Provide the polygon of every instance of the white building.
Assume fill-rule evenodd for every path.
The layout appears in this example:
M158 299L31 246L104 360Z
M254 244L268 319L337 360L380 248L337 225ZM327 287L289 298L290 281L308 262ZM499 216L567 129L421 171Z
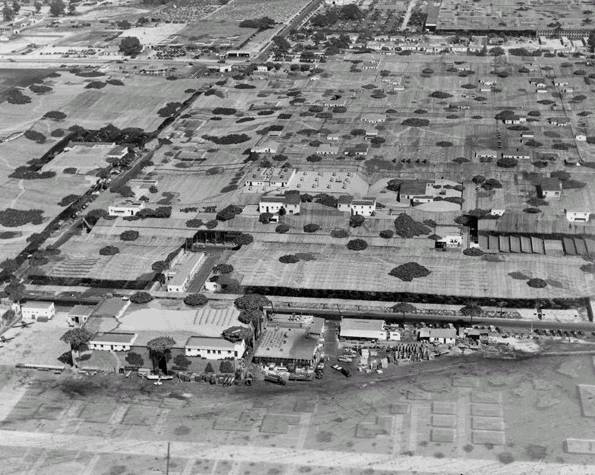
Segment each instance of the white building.
M250 191L254 188L262 187L269 188L287 188L296 174L296 169L288 168L271 167L269 168L260 168L256 170L250 175L246 179L243 186Z
M259 202L259 213L265 213L278 214L282 209L288 214L300 214L301 205L301 201L299 193L292 192L281 196L262 196Z
M129 351L137 338L137 333L117 332L99 332L88 343L88 348L91 350L106 351Z
M166 278L167 292L172 292L181 293L186 291L194 276L206 258L205 253L184 252L180 252L171 266L170 264L170 269L164 273Z
M107 157L109 159L121 159L127 155L129 151L128 146L116 145L108 152Z
M187 341L185 347L185 355L189 357L201 357L209 360L232 359L237 359L242 357L246 349L246 345L244 341L232 342L220 337L213 337L191 336Z
M570 222L575 223L573 222L585 223L589 222L590 216L590 212L588 211L568 211L567 209L566 214L566 219Z
M355 339L378 340L387 340L387 332L385 328L385 324L383 320L375 319L342 318L340 328L340 332L339 337L345 339Z
M418 339L424 341L428 341L433 343L454 344L456 336L456 330L453 328L422 328L418 330Z
M21 305L22 320L27 321L50 320L55 316L55 307L54 302L42 301L38 302L32 301Z
M144 202L128 200L121 203L114 205L108 207L108 212L109 216L116 216L121 217L134 216L140 212L145 206Z
M277 142L271 141L265 141L265 142L254 147L250 149L252 153L267 154L276 154L279 147L279 145Z
M322 144L316 149L315 153L316 155L327 156L337 155L339 152L339 147L334 145L327 144L325 143L326 144Z
M553 199L560 199L562 190L562 185L560 181L556 178L545 178L541 180L541 181L537 188L538 188L538 192L541 198L548 200Z

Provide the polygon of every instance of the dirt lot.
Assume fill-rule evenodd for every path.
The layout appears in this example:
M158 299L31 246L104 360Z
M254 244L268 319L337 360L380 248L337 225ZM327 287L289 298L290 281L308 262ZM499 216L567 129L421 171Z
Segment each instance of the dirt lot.
M81 378L67 375L59 377L2 370L4 384L0 387L1 455L15 472L76 474L165 473L168 440L170 444L169 473L264 474L303 473L327 474L390 473L397 471L418 471L426 473L463 473L470 470L509 473L524 471L554 474L569 470L579 474L592 472L593 456L567 453L564 449L565 438L593 438L590 420L582 415L575 385L590 381L593 369L590 357L535 359L519 361L466 361L464 370L453 360L436 361L422 366L389 369L382 377L356 374L349 380L328 368L324 379L313 383L290 383L286 388L260 383L252 387L223 388L201 384L175 383L160 387L134 379L98 376Z

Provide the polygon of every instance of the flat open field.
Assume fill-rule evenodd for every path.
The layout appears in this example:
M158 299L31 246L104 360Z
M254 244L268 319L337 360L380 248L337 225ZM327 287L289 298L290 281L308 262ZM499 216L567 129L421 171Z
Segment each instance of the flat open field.
M593 455L565 452L566 438L593 439L590 418L583 416L576 386L591 382L593 369L590 357L569 358L535 358L518 361L467 360L464 370L453 360L437 360L417 367L389 368L381 378L357 374L349 380L329 369L323 380L280 387L259 383L251 387L224 388L202 384L176 383L156 387L149 382L106 376L84 377L40 375L3 369L0 405L0 454L14 472L79 474L136 473L165 473L168 442L170 451L169 472L226 474L231 472L268 474L304 473L325 474L383 474L399 472L444 473L488 472L509 473L593 473Z
M508 256L500 262L489 262L455 253L429 252L425 249L408 247L400 248L391 247L369 248L364 251L350 251L339 245L313 245L285 243L258 243L235 253L229 261L237 272L243 276L241 284L246 286L285 287L300 289L330 289L416 293L470 297L525 298L560 297L585 297L593 291L593 275L587 275L578 268L585 262L579 258L561 258L545 256ZM391 269L406 262L416 262L432 272L427 276L408 283L388 274ZM542 289L531 288L522 281L513 279L508 273L520 271L532 277L538 277L549 281L550 285ZM282 255L310 252L316 258L294 264L283 264L278 260Z

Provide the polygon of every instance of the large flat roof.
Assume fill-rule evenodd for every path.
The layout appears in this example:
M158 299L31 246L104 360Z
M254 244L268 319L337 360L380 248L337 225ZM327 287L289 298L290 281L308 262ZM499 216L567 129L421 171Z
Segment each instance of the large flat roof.
M169 283L169 284L174 285L182 285L195 268L205 257L205 253L196 253L190 252L189 254L182 256L182 262L177 265L172 270L176 273Z
M186 343L186 347L197 347L203 349L227 349L232 350L235 348L235 344L223 338L217 337L211 337L191 336Z
M365 319L347 318L343 318L341 322L341 332L348 331L383 331L384 321L379 319Z
M101 316L113 316L118 315L130 305L130 301L125 301L120 298L116 297L106 299L97 306L94 315Z
M317 344L316 340L308 336L308 329L298 328L269 327L265 330L255 351L254 357L259 358L273 358L303 360L311 360L316 350Z
M89 341L97 343L123 343L132 344L135 338L135 333L119 332L105 332L103 333L98 333Z

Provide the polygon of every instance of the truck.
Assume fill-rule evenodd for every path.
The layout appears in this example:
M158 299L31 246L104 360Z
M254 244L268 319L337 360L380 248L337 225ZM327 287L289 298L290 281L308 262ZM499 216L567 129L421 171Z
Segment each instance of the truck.
M278 374L270 373L265 373L264 378L264 380L270 382L282 385L286 385L287 384L287 380L279 375Z

